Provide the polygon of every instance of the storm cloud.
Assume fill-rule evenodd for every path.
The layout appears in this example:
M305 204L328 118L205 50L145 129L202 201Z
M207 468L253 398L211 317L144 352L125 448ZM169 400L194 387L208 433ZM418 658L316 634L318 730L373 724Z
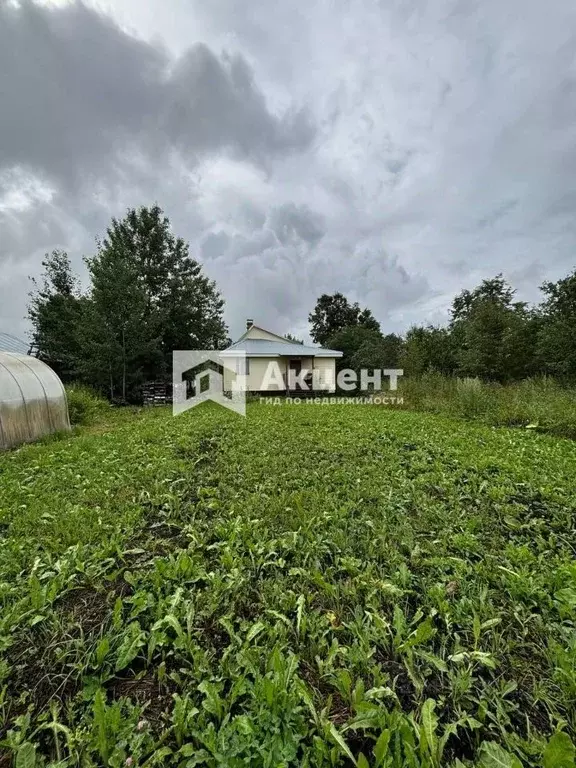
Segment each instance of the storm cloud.
M544 279L560 277L574 267L576 179L576 6L555 0L544 7L535 0L468 2L453 0L394 2L331 0L270 2L152 0L144 5L134 0L111 0L105 10L77 2L43 3L0 1L0 329L23 336L28 275L38 274L43 253L57 247L68 250L78 270L112 215L121 216L126 207L159 202L223 292L233 336L248 315L280 332L307 333L307 316L320 292L339 290L372 309L386 330L403 330L413 322L442 321L454 293L500 271L516 283L523 298L537 299L536 286Z

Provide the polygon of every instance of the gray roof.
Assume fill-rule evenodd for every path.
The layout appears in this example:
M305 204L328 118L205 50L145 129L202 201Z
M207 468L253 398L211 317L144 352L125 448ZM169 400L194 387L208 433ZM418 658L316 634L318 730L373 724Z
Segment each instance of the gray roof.
M343 353L340 351L288 342L275 341L260 339L241 339L219 354L226 356L233 357L235 352L243 352L250 357L276 357L280 356L301 357L342 357Z

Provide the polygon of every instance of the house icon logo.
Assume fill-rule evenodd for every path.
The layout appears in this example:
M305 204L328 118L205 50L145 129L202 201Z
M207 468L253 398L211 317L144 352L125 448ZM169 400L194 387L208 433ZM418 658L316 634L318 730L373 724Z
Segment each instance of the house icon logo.
M245 353L240 351L233 357L224 358L216 350L178 350L173 352L173 415L178 415L207 400L211 400L244 416L246 412L246 398L242 372L245 370Z

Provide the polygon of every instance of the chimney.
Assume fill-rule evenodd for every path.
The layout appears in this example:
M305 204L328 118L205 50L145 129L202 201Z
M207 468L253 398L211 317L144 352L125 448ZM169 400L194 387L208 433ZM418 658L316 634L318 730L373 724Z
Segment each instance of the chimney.
M246 330L248 330L252 327L254 323L253 319L247 319L246 324Z

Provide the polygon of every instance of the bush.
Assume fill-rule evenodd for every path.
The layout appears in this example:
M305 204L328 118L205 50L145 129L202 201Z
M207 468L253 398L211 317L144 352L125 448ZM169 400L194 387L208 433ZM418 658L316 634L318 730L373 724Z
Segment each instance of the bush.
M110 408L109 403L96 392L87 386L76 384L66 386L70 421L72 425L87 425L95 422Z

